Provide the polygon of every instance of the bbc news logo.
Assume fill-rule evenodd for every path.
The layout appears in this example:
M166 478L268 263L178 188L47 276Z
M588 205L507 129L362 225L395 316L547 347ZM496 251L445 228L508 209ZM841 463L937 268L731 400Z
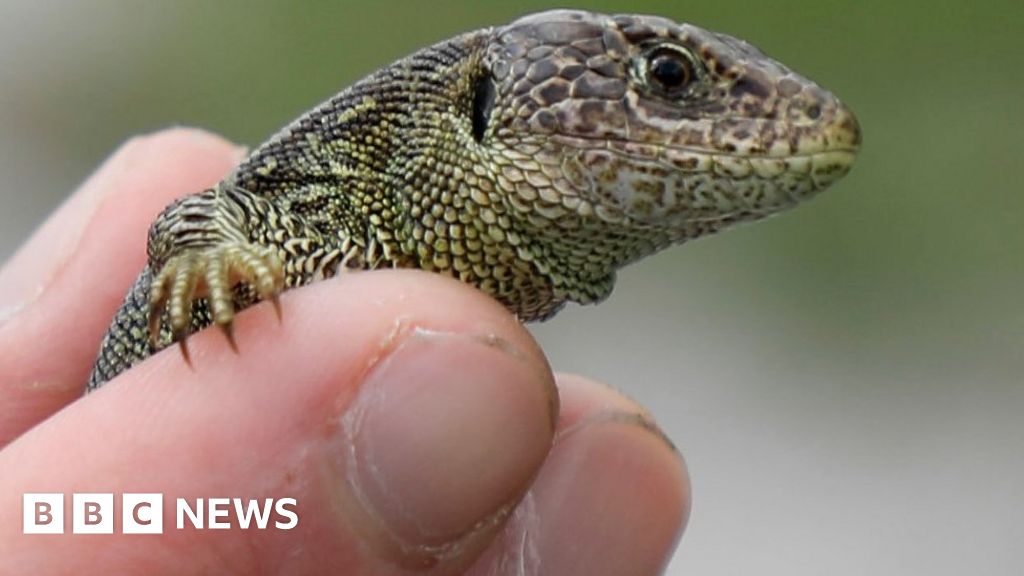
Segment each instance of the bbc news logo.
M194 499L176 498L175 503L175 529L180 530L187 528L216 530L236 528L265 530L269 528L289 530L298 526L297 502L294 498L266 499L216 498L198 498ZM114 493L74 493L71 498L71 532L75 534L114 534L114 520L117 515ZM123 493L120 499L120 532L124 534L162 534L164 530L164 495L159 493ZM61 493L25 493L23 497L23 533L28 534L63 534L65 530L65 495Z

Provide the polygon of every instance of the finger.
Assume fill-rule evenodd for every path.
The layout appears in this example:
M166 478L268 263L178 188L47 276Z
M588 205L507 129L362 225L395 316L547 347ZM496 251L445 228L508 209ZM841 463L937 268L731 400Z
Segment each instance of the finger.
M499 540L470 571L471 575L515 573L602 576L627 574L641 576L662 574L684 529L690 507L689 481L682 458L642 408L607 387L576 376L563 375L558 378L562 409L554 446L531 489L521 501Z
M0 272L0 447L81 394L102 336L123 296L145 261L147 229L153 218L174 198L197 191L219 180L237 162L241 151L216 136L195 130L173 129L150 136L132 139L112 155L37 231Z
M267 303L243 311L235 320L241 355L235 355L218 331L200 331L190 342L195 370L189 369L173 349L152 357L30 431L0 453L0 518L17 518L24 492L156 492L165 494L163 535L145 538L116 534L102 537L21 535L17 521L0 524L0 557L24 573L76 572L169 574L274 573L414 574L432 566L430 574L458 574L487 546L543 461L554 433L557 396L545 359L527 332L494 300L457 282L424 272L385 271L350 275L282 295L288 313L280 326ZM293 529L176 530L174 498L187 498L235 497L244 499L295 498L298 523ZM32 460L32 467L13 464Z

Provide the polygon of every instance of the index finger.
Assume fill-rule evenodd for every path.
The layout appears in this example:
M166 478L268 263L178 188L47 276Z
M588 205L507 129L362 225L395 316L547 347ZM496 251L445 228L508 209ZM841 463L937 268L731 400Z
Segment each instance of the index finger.
M134 278L144 265L148 224L171 200L217 183L238 161L243 151L219 137L198 130L178 128L130 140L114 153L39 229L0 270L0 447L81 395L104 332Z

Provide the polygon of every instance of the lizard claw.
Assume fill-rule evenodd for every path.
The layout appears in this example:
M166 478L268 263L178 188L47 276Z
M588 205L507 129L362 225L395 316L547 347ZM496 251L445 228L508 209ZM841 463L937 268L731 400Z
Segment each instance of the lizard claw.
M282 307L280 301L279 294L276 294L269 298L275 311L275 314L279 324L283 321L283 316Z
M191 359L187 344L186 338L181 338L183 339L177 340L180 352L187 366L194 369Z
M233 323L228 323L219 325L230 347L235 354L239 354L239 351L236 340L234 336Z
M189 362L189 355L185 343L192 325L192 305L197 300L205 297L213 323L222 328L232 349L238 352L232 329L232 322L235 314L234 287L243 283L251 287L259 298L273 301L279 319L281 313L277 297L284 287L284 270L280 260L272 249L246 244L235 243L182 253L168 260L153 279L150 292L149 326L151 344L155 346L159 343L162 321L165 320L173 341L178 343L184 357Z

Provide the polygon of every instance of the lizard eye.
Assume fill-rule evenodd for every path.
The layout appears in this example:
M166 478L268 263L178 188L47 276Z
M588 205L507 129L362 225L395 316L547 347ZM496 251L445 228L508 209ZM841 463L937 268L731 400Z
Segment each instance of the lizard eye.
M666 96L677 96L683 93L698 76L697 66L692 56L682 48L674 45L663 45L654 48L647 53L644 62L644 77L648 85Z
M496 95L494 82L489 73L485 72L479 76L475 83L472 113L472 130L474 139L478 143L482 142L484 136L488 126Z

